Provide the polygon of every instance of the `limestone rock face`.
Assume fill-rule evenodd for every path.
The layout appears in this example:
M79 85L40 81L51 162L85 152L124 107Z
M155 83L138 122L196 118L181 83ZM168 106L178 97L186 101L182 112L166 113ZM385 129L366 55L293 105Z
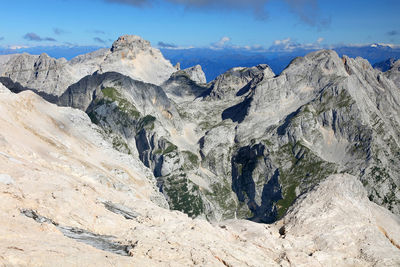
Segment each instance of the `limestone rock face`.
M399 95L398 88L378 71L373 69L367 61L360 58L352 59L345 57L340 59L334 51L319 51L294 60L278 77L260 80L248 93L242 102L231 108L229 118L238 122L235 139L239 147L233 155L239 162L232 161L232 182L237 181L239 195L245 203L254 203L249 205L254 215L268 221L269 216L275 214L275 205L269 206L269 201L275 202L279 218L283 213L284 207L318 181L329 174L346 170L359 177L367 188L371 198L377 203L384 205L397 214L399 213L399 185L397 164L386 164L398 161ZM271 183L275 184L277 191L281 190L282 196L267 197ZM279 183L273 182L277 174Z
M142 81L159 85L168 79L172 73L176 71L169 61L166 60L158 49L152 48L149 42L138 36L132 35L125 35L118 38L113 44L111 48L111 53L108 53L104 60L100 65L99 70L102 73L113 71L130 77L136 80Z
M63 106L69 106L86 111L89 107L89 106L94 104L93 101L100 101L97 98L105 95L105 97L113 98L113 94L117 91L121 92L134 106L138 111L144 114L152 114L155 116L164 115L168 119L174 116L179 116L174 106L164 92L162 88L153 84L145 83L140 81L134 80L129 77L116 72L102 73L104 74L95 73L94 75L88 76L80 80L78 83L71 85L65 93L59 97L59 104Z
M45 90L47 93L57 95L68 87L69 83L69 80L74 79L72 72L63 70L66 66L66 59L61 59L57 60L48 56L47 54L42 54L39 56L34 56L27 54L22 54L20 55L15 55L8 60L2 67L0 76L8 77L12 80L17 82L26 87L34 89L43 88L40 90ZM63 74L63 78L59 76Z
M170 78L162 85L162 87L168 96L170 98L174 101L178 103L187 101L191 101L197 98L202 96L209 91L209 86L205 84L200 84L196 81L196 77L189 75L188 72L180 70L172 74Z
M374 262L374 265L387 266L395 266L399 264L399 218L376 204L368 201L368 195L361 182L356 177L345 174L331 175L311 191L299 198L283 220L285 227L285 239L295 247L304 245L309 251L308 255L323 265L370 265L363 262L364 260ZM341 227L341 221L353 222L345 227ZM293 259L294 264L300 264L301 259ZM327 254L336 255L333 260ZM296 257L292 251L287 253Z
M258 80L264 78L272 78L274 75L273 71L270 69L268 65L262 64L255 67L249 68L238 67L231 69L225 73L217 77L213 84L209 97L212 99L222 99L226 98L228 99L237 96L245 94L248 88L244 87L249 84L250 81L254 80Z
M205 74L204 73L200 65L196 65L196 66L191 67L183 70L184 72L188 74L191 79L192 80L196 82L201 84L202 82L203 84L207 83Z
M153 83L158 85L167 80L176 69L164 58L159 50L151 47L150 43L137 36L126 35L120 37L113 45L110 49L101 49L97 51L76 57L67 62L65 59L54 59L45 54L38 56L23 54L0 56L0 77L7 77L25 87L57 96L60 96L72 84L77 82L84 77L97 71L101 73L113 71L126 75L136 80Z
M158 175L168 173L172 170L179 169L182 164L176 163L176 159L170 160L154 151L162 151L168 148L170 143L168 140L170 135L168 128L172 131L179 131L182 127L178 112L173 104L161 88L155 85L133 80L129 77L116 72L108 72L101 74L95 74L84 78L77 83L70 86L64 94L59 97L57 104L64 106L70 106L87 112L94 123L102 127L115 147L127 153L137 155L147 167L151 168Z
M391 80L396 84L399 89L400 87L400 60L398 60L394 62L390 69L386 72L385 71L385 76Z

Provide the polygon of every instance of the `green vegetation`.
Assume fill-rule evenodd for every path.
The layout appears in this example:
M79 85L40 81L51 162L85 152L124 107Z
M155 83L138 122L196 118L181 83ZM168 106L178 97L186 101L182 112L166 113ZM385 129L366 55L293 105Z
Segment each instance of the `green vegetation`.
M223 214L223 218L226 219L230 219L234 218L235 214L236 209L237 211L236 203L232 195L233 191L232 191L230 183L225 179L220 183L215 183L210 185L210 187L211 191L205 191L205 194L221 207Z
M180 174L167 177L164 185L164 189L167 194L169 198L169 203L172 209L181 211L187 214L193 218L203 213L204 209L202 200L199 191L199 187L186 178L186 174Z
M227 179L223 179L222 183L215 183L210 185L212 191L205 191L206 196L211 199L221 207L222 211L222 219L230 219L235 218L235 212L237 218L249 218L253 216L252 212L248 208L246 202L239 202L235 200L236 197L232 190L232 186Z
M262 142L266 147L270 147L274 145L273 144L270 140L266 139L264 140L262 140Z
M107 116L112 116L116 124L126 128L131 126L139 119L141 115L134 105L131 104L128 100L123 97L123 95L114 88L109 87L102 89L103 98L97 98L94 103L95 104L88 113L88 115L93 123L98 124L98 125L106 119L104 116L100 116L96 111L97 107L101 106L106 105L106 108L112 111Z
M163 152L163 150L161 149L156 149L158 150L154 150L153 153L154 154L162 154Z
M197 168L199 165L199 159L197 155L189 151L182 151L182 154L184 157L185 164L184 169L190 170L191 169Z
M279 218L281 218L292 204L296 198L296 188L298 187L301 193L303 193L310 188L329 175L336 172L335 164L324 161L315 155L306 147L299 142L295 144L287 144L283 146L276 152L272 155L279 164L279 178L282 189L283 198L277 202L278 214Z
M213 128L214 124L213 124L208 121L203 121L199 123L199 126L201 130L208 130L212 128Z
M138 132L143 129L149 130L153 130L154 128L154 123L156 120L155 116L147 115L146 116L140 119L137 125L137 132Z
M138 119L141 115L139 111L137 111L136 107L130 103L127 99L123 97L121 93L116 90L115 88L108 87L103 89L102 90L102 91L105 101L109 103L116 103L120 111L128 115L133 118Z
M163 154L167 154L172 152L176 150L177 148L177 146L171 143L169 143L169 144L165 150L164 149Z
M179 116L183 119L190 119L190 114L186 112L182 109L177 109Z
M320 103L318 103L317 112L318 115L329 110L336 108L336 109L345 108L350 108L355 102L354 100L348 92L344 90L341 90L339 94L336 95L332 90L325 90L322 94L321 98L320 99Z
M349 107L355 103L354 99L353 99L347 91L343 90L342 90L338 96L336 102L337 100L337 107L341 108L345 108Z
M178 148L177 146L172 143L168 141L167 140L165 146L166 148L164 149L160 148L158 149L153 151L153 154L159 154L166 155L177 150Z
M391 187L389 193L384 196L383 202L384 204L388 204L388 209L391 210L393 209L393 205L398 205L400 201L397 199L396 198L396 194L394 193L398 191L398 188L395 183L392 182L390 186Z
M119 151L124 153L131 154L131 150L130 150L128 145L127 144L123 139L123 138L117 135L112 138L112 142L113 148Z
M386 169L385 168L377 167L379 166L374 166L371 170L371 174L376 183L381 182L382 182L389 178L389 175Z

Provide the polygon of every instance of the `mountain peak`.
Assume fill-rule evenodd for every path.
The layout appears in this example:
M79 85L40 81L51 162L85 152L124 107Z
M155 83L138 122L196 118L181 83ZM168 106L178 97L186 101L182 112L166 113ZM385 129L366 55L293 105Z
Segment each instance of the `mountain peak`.
M347 76L344 66L343 61L334 50L321 50L312 52L303 57L298 57L291 61L291 62L281 74L291 74L302 73L306 68L309 72L316 71L321 74L332 74L342 76Z
M123 35L118 38L113 44L111 48L112 53L113 52L125 49L134 50L138 49L143 50L145 50L151 47L151 45L149 41L145 40L139 36L135 35Z

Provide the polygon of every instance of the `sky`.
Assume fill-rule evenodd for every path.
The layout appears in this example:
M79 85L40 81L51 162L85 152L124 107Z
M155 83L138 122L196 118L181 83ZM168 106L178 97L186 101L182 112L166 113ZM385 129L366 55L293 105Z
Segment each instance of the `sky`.
M290 49L292 45L303 46L317 46L356 45L378 43L400 44L400 21L399 17L400 0L188 0L11 0L0 0L2 12L0 27L0 47L65 45L72 46L87 46L91 45L108 47L122 34L136 34L151 42L153 46L174 48L197 47L211 47L216 49L226 47L243 47L254 50L268 48Z

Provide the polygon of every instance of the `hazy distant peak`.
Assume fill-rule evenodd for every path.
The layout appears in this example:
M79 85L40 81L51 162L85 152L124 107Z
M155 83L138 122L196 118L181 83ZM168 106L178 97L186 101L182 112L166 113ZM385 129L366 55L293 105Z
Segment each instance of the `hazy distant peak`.
M380 62L374 64L373 66L374 68L383 72L385 72L392 68L394 65L396 61L394 58L390 58Z

